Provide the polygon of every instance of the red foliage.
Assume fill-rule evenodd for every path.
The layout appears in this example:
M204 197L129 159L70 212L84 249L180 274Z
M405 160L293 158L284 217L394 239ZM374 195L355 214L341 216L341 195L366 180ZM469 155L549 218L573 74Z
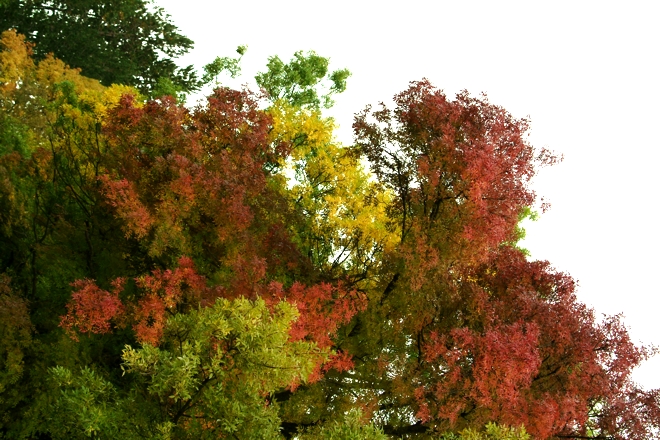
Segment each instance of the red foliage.
M388 348L377 354L380 363L391 363L386 369L399 372L392 381L392 394L403 407L412 402L419 420L438 429L465 426L480 426L489 421L524 426L536 438L586 435L589 427L613 438L645 438L658 422L658 400L643 411L624 412L625 405L642 405L658 398L655 393L641 393L630 380L630 371L648 355L645 349L634 346L617 316L597 323L592 311L577 301L571 276L553 271L547 262L528 262L520 251L503 245L515 238L514 232L523 208L534 205L535 195L527 186L537 167L557 161L546 150L536 151L526 142L527 120L516 120L503 109L462 92L452 101L424 79L394 98L396 109L365 110L355 118L354 129L357 141L356 152L368 158L378 179L397 195L388 215L401 229L401 242L395 255L390 255L392 269L380 298L386 322L392 327Z
M150 102L138 109L130 96L123 97L119 106L111 112L105 131L109 140L111 156L107 161L109 172L101 177L106 198L123 221L127 233L145 241L155 255L170 249L183 253L206 251L214 251L213 259L224 258L228 247L241 247L235 255L245 254L254 238L245 233L252 223L255 214L252 206L266 188L266 165L276 162L285 149L281 146L271 146L267 136L271 125L270 117L258 109L257 99L249 93L222 88L216 90L205 107L199 107L192 113L168 99ZM207 242L202 245L199 241L200 236Z
M154 270L151 275L147 275L136 279L137 286L144 292L144 297L139 300L133 316L135 323L133 327L139 342L159 345L167 316L167 312L174 313L178 311L182 312L191 307L210 305L215 298L213 294L214 290L207 287L205 278L196 272L192 260L186 256L179 259L179 266L173 270Z
M126 236L133 235L138 238L142 238L146 236L154 224L154 220L146 207L142 204L137 196L133 183L125 179L114 181L110 180L107 176L100 176L99 180L103 183L107 200L111 205L117 209L117 215L126 222Z
M168 313L184 312L193 307L211 305L218 295L218 290L207 287L206 278L198 274L191 259L183 256L174 270L154 270L152 274L136 278L135 283L142 293L135 303L124 305L118 296L124 288L125 280L121 278L114 280L112 293L102 290L92 280L78 280L72 284L76 290L67 306L67 314L61 318L60 324L73 339L77 339L75 330L84 333L110 333L112 322L125 324L132 322L137 338L140 342L158 345L161 338Z
M132 321L139 342L159 345L167 315L186 311L192 307L211 305L219 295L236 297L243 296L244 291L234 291L208 287L206 278L196 272L192 259L183 256L174 270L155 270L150 274L134 279L142 294L135 304L130 307L128 315L124 316L125 308L118 296L124 285L124 279L114 280L112 294L101 289L91 280L78 280L72 285L77 289L67 307L68 313L61 320L61 325L75 338L74 328L83 333L106 333L111 331L111 320ZM288 290L283 289L281 284L274 282L262 290L254 279L249 285L249 292L260 292L272 303L284 300L294 303L300 312L298 320L292 324L290 332L292 340L308 340L316 342L320 348L330 348L333 344L332 338L340 326L349 322L354 315L366 307L366 299L355 291L351 291L325 283L309 287L296 283ZM323 367L324 372L333 367L341 371L351 368L350 356L340 352L329 359Z
M137 107L130 96L123 97L119 106L111 112L105 130L110 148L105 163L107 171L100 177L106 201L112 206L127 235L136 238L151 255L170 265L173 258L182 255L193 255L207 274L213 273L214 282L223 286L225 296L254 298L260 289L258 285L269 273L284 273L300 259L286 231L281 214L290 208L270 191L267 182L269 171L287 152L287 146L271 144L268 136L272 121L270 116L258 109L258 99L250 93L221 88L208 98L207 105L190 112L166 98ZM169 294L159 295L167 300Z
M269 294L273 296L274 300L285 300L296 305L300 313L298 320L293 325L290 332L292 341L306 339L314 341L322 348L331 347L333 343L331 339L340 326L349 322L356 313L366 307L366 299L355 291L348 291L339 286L323 283L308 287L300 283L294 283L290 289L284 291L278 283L272 283L269 289Z
M295 304L299 311L299 317L292 325L290 332L291 340L307 340L315 342L320 348L330 348L334 346L333 338L340 326L347 324L357 313L364 310L367 305L367 299L356 291L344 289L341 284L334 286L327 283L323 283L308 287L296 282L287 290L282 289L281 283L272 282L264 293L271 303L284 300ZM350 370L353 366L350 354L341 350L330 356L324 363L319 364L308 380L312 382L319 380L324 373L332 369L340 372Z
M434 89L427 80L412 83L409 89L395 96L396 109L390 110L385 107L373 112L368 108L357 116L353 126L356 138L357 150L368 158L377 177L399 197L394 207L399 215L404 236L413 230L431 236L430 248L441 251L449 241L459 245L452 247L453 251L478 259L485 249L498 245L509 238L516 225L521 208L533 205L535 194L526 185L535 172L535 165L549 164L557 160L545 150L537 152L524 140L528 125L527 120L516 120L502 108L491 104L486 100L471 97L465 92L459 94L454 101L448 100L441 90Z
M130 309L138 340L157 344L167 313L178 312L193 304L207 304L221 292L226 297L243 296L253 298L261 293L268 271L284 273L299 264L299 256L282 223L282 213L288 209L288 203L279 203L269 192L267 185L268 169L287 153L287 145L273 145L269 142L270 116L258 109L257 99L250 93L221 88L216 90L205 105L191 112L166 98L138 107L132 96L124 96L117 107L110 112L104 129L108 142L108 156L104 158L105 171L99 178L105 199L122 222L127 236L137 238L153 257L194 254L215 277L216 289L207 289L205 278L195 272L190 260L180 259L178 269L153 272L136 280L142 295ZM296 283L287 294L289 300L296 301L302 316L291 333L317 342L325 348L331 345L331 335L361 307L355 304L356 293L326 286L308 288ZM345 364L342 357L337 357L337 365ZM272 206L281 211L268 212Z
M154 270L151 275L147 275L136 279L137 286L142 289L149 295L154 295L162 298L164 306L169 309L173 309L178 305L184 304L196 306L201 303L208 305L213 298L209 298L209 289L207 287L205 278L196 272L192 259L184 256L179 259L178 266L173 270Z
M646 357L647 351L632 344L617 316L597 323L592 311L577 301L574 293L575 283L568 275L552 271L547 262L528 262L520 252L501 244L511 240L523 208L534 205L535 195L527 185L539 165L552 164L556 159L545 150L535 151L526 141L527 121L514 119L503 109L462 92L452 101L424 79L394 98L396 109L366 110L357 116L354 126L357 142L356 152L367 156L377 177L398 196L389 213L401 230L401 244L393 260L398 262L381 299L405 360L395 357L392 348L379 355L380 362L405 362L388 367L401 372L392 385L399 402L414 401L417 417L425 423L439 427L480 426L489 421L524 426L535 437L586 435L588 427L614 438L646 438L660 407L657 400L644 411L625 412L623 407L652 401L658 395L641 393L630 380L630 371Z
M657 400L644 411L621 411L627 405L637 405L657 399L657 393L643 393L631 382L630 373L647 355L645 349L634 346L617 316L596 323L592 311L578 302L574 294L574 282L569 276L552 271L547 262L528 262L518 250L504 247L493 255L491 262L471 271L468 278L473 282L463 282L461 307L454 312L465 317L462 326L429 326L422 349L424 359L411 378L411 392L417 403L417 416L425 422L443 420L454 426L466 423L477 425L494 420L510 425L523 425L536 439L557 436L585 435L588 425L614 438L646 438L659 414ZM427 377L423 386L412 386L420 377ZM470 305L479 304L478 310L469 310Z
M159 345L167 318L166 313L166 307L164 299L158 295L151 293L139 300L134 314L134 318L136 322L133 327L135 331L138 341L142 343L147 343L154 346Z
M469 402L483 408L499 408L515 406L521 399L520 391L529 386L541 363L537 350L538 331L534 325L516 324L490 329L481 334L466 328L455 329L446 336L440 336L436 333L431 333L429 343L423 348L426 362L441 364L447 371L442 381L437 382L431 391L437 401L446 401L438 410L438 417L447 419L454 423L461 412L465 410ZM494 411L492 415L496 420L505 416L507 412L499 413ZM471 370L469 375L463 374L466 369Z
M111 322L121 317L124 311L124 307L118 295L123 289L125 279L119 278L112 282L112 292L102 290L91 280L78 280L71 284L75 289L71 300L67 305L67 314L60 319L60 326L65 329L72 339L77 340L75 329L82 333L107 333L111 331Z

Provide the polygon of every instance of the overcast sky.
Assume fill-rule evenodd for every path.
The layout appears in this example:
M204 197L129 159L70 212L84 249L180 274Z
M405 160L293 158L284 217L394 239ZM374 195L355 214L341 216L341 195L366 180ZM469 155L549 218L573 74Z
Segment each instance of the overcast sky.
M407 87L408 82L426 77L450 96L465 88L473 94L486 93L491 102L502 106L517 117L531 117L531 143L564 154L564 163L540 172L532 187L553 206L538 222L527 225L528 235L525 245L536 259L548 259L557 269L571 273L579 282L578 297L601 314L623 314L634 341L660 345L660 330L657 308L660 303L659 232L657 219L659 139L657 134L660 117L660 29L655 2L601 2L405 1L396 6L358 0L323 2L279 0L275 1L157 0L185 35L195 41L195 49L180 61L182 65L193 64L200 69L217 56L234 56L237 45L248 44L248 51L242 61L244 76L235 84L253 84L254 73L265 69L268 56L277 55L287 62L296 50L312 50L331 59L331 69L348 68L352 73L346 90L330 113L341 126L337 136L346 144L350 143L352 116L366 105L386 101ZM660 355L635 372L635 378L647 388L660 388Z

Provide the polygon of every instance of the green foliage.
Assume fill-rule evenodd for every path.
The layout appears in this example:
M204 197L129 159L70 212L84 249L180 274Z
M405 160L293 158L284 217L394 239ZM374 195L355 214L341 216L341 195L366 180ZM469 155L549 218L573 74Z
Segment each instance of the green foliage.
M59 319L71 294L70 282L89 275L104 283L108 271L114 272L123 266L121 245L104 241L111 236L121 237L99 205L97 175L101 168L99 159L104 150L104 143L100 137L101 121L108 108L118 101L122 93L137 93L134 89L123 86L104 87L50 56L36 63L32 60L30 46L13 32L4 32L0 41L0 139L14 139L0 148L0 272L11 276L11 283L2 283L13 293L0 305L3 324L8 325L3 331L1 347L6 348L9 374L0 397L3 429L12 437L20 437L21 432L33 433L42 419L33 414L45 401L46 391L41 379L52 365L84 365L93 357L102 368L110 363L113 355L118 356L122 345L105 340L101 351L98 344L81 344L73 346L60 338ZM34 328L31 338L17 337Z
M531 436L525 432L524 427L515 428L492 423L488 423L483 431L478 431L474 429L465 429L458 434L452 433L443 434L440 438L442 440L530 440Z
M218 57L212 62L204 66L204 74L202 78L202 83L208 83L213 82L216 87L220 85L219 79L218 78L221 73L226 71L230 76L231 78L235 78L241 73L240 61L247 50L247 46L243 45L237 48L236 52L239 54L239 58Z
M81 68L84 75L100 80L103 85L122 84L137 86L145 95L156 96L158 82L167 79L180 91L188 92L197 88L197 80L192 67L178 68L173 60L184 54L193 47L193 42L181 34L162 8L154 7L151 1L143 0L100 1L90 0L62 0L52 1L30 0L9 0L0 5L0 31L13 28L27 36L28 40L35 43L36 59L43 59L48 53L52 53L72 67Z
M524 206L521 210L518 217L518 222L512 235L512 239L506 242L505 241L505 245L514 247L519 250L524 254L529 257L531 253L527 249L519 246L520 242L525 239L526 235L526 231L522 224L526 221L537 221L539 218L539 213L528 206Z
M147 421L139 411L145 406L132 407L130 399L121 399L118 395L118 390L108 381L104 379L87 367L82 368L78 374L74 374L68 369L58 366L50 370L51 378L60 392L45 415L46 421L43 426L52 437L58 439L72 438L79 439L90 438L109 439L118 438L133 439L144 438L142 435L149 431Z
M346 81L351 73L346 69L336 70L328 75L329 59L322 57L311 51L304 55L302 51L298 51L287 65L277 56L270 57L267 66L267 72L259 73L255 78L258 85L268 93L272 101L283 99L295 107L307 107L317 109L321 107L330 108L334 103L330 96L343 92L346 88ZM325 95L321 88L323 79L331 85L326 87Z
M389 437L384 434L382 430L367 422L359 409L351 409L344 415L336 419L314 427L304 429L299 435L295 435L297 440L311 440L315 439L326 440L351 440L355 439L366 440L385 440Z
M10 279L4 274L0 274L0 430L11 422L9 415L14 408L25 397L21 394L25 392L24 383L26 378L25 361L33 347L34 342L32 337L33 329L26 302L12 291L10 287Z
M187 94L185 90L181 87L176 85L170 78L162 77L158 78L154 87L151 93L151 97L157 98L165 96L170 96L174 97L176 101L181 103L185 102Z
M280 422L277 405L270 397L274 391L305 380L319 360L327 356L311 343L289 341L288 331L298 311L286 302L281 302L270 309L261 298L255 301L240 298L232 301L220 299L213 306L169 317L162 342L158 348L147 343L136 349L126 345L122 355L124 376L119 381L122 386L121 390L88 368L83 368L78 375L63 367L53 367L50 374L61 391L52 406L52 414L44 428L56 438L94 436L98 438L158 438L166 432L177 438L216 438L227 435L243 438L278 438Z

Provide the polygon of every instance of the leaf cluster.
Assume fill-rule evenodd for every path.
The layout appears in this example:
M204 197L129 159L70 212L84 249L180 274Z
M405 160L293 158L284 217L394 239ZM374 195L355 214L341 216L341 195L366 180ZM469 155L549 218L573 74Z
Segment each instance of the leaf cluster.
M267 72L259 73L255 78L258 85L266 91L272 101L283 99L295 107L317 109L321 107L328 108L334 104L331 95L343 92L346 88L346 81L351 73L346 69L341 69L328 74L329 60L311 51L306 54L299 50L287 65L277 56L270 57L267 64ZM324 79L330 83L325 94L320 95L319 87Z
M240 61L247 50L247 46L238 46L236 51L239 55L239 58L218 57L212 62L204 66L204 74L202 78L202 83L208 83L213 82L217 88L220 84L218 78L221 73L225 71L229 74L231 78L235 78L239 75L241 70L240 65Z

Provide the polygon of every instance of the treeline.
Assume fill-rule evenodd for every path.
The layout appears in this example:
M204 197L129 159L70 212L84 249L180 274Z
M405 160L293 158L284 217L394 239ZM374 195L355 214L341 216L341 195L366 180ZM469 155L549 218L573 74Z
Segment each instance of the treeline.
M9 438L440 438L447 439L654 438L660 425L659 392L642 390L631 381L631 370L649 355L649 350L634 345L617 316L597 322L592 311L576 300L574 279L552 269L548 262L531 261L517 244L525 232L518 226L536 202L528 183L538 169L557 160L550 152L533 148L526 140L528 124L486 100L462 93L451 99L426 81L414 82L394 99L394 107L367 108L354 117L355 145L341 146L333 137L334 124L322 112L346 86L348 70L330 71L327 58L299 51L288 63L273 56L256 79L260 93L219 87L220 74L240 75L240 58L216 58L199 78L192 68L179 69L173 60L192 46L162 12L139 0L113 3L6 1L0 4L0 23L5 30L0 41L0 435ZM190 109L181 104L181 95L212 81L219 85L203 105ZM72 44L69 32L89 36Z

